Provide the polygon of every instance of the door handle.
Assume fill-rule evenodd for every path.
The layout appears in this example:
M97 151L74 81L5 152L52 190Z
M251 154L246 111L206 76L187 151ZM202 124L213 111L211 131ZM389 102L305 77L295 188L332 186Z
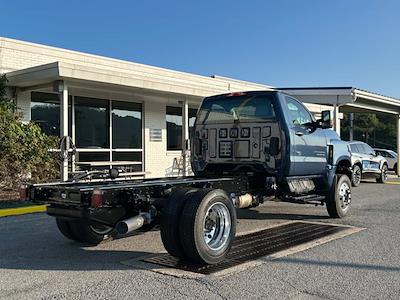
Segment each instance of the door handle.
M298 131L294 133L298 136L303 136L304 134L304 132L300 131Z

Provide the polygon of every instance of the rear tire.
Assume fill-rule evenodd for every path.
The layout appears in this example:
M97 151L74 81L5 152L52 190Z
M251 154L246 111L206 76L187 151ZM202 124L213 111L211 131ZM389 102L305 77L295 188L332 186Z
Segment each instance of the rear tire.
M398 171L397 164L395 164L394 167L394 171L396 175L398 175Z
M70 227L70 221L64 220L65 219L56 218L56 223L59 230L65 237L69 239L74 241L78 241L78 240L74 235Z
M337 174L336 184L332 188L331 192L327 194L326 205L328 213L331 218L342 218L346 216L349 212L350 207L351 203L351 182L347 175L341 174Z
M360 185L361 181L362 174L361 167L358 165L354 165L352 173L352 178L351 182L353 187L356 187Z
M384 164L382 167L382 168L380 176L375 180L379 183L384 183L386 182L388 177L387 178L388 174L388 168L387 164Z
M69 222L72 234L72 235L76 237L76 241L77 240L83 243L92 245L96 245L112 237L112 233L114 230L114 228L108 226L102 225L93 225L81 220L73 221Z
M203 264L215 264L220 262L225 258L231 247L236 234L236 211L232 202L224 191L219 189L204 189L198 191L184 206L180 222L180 235L183 248L186 256L192 261Z
M160 231L161 237L164 247L170 255L180 258L185 258L185 254L181 243L180 234L180 220L183 208L186 201L193 193L197 192L197 189L191 188L182 188L176 190L169 198L167 205L162 212L160 227Z

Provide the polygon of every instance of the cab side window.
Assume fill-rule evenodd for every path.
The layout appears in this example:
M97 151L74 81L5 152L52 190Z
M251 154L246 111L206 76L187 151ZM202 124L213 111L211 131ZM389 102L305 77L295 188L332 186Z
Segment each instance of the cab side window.
M312 119L311 115L306 109L303 105L296 100L290 97L286 97L287 107L293 124L299 126L301 126L307 123L311 123Z

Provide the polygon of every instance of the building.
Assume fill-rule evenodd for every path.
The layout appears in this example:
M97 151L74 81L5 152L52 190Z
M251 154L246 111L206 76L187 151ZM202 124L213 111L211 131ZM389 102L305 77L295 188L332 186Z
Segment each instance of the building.
M0 73L6 73L12 88L10 92L22 112L25 121L36 121L48 135L70 136L77 149L73 161L63 166L63 179L67 177L68 171L74 171L79 167L108 167L113 164L125 167L132 176L159 177L180 175L190 172L184 153L196 110L203 97L215 94L247 90L270 90L274 87L217 76L208 77L171 70L115 59L6 38L0 38ZM315 98L316 90L287 89L288 92L300 97L315 115L327 108L332 109L338 120L341 95L346 92L346 103L354 102L354 89L343 91L337 96L321 94ZM390 98L389 108L399 115L400 107L396 107L395 99ZM372 99L373 107L381 108L382 103ZM340 131L340 122L335 121L335 130ZM307 98L307 92L312 96Z

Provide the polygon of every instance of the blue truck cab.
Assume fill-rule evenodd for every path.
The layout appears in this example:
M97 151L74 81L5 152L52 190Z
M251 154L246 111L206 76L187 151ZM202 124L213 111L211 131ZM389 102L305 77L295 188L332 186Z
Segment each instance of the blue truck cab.
M194 136L191 147L191 157L192 169L196 176L211 176L236 175L250 176L261 182L266 192L284 201L315 204L326 204L330 215L334 217L342 217L347 213L351 199L351 156L347 142L342 141L335 131L331 129L330 111L322 111L322 119L316 120L313 115L302 103L289 95L278 91L254 91L252 92L239 92L208 97L204 99L199 110L194 127Z

